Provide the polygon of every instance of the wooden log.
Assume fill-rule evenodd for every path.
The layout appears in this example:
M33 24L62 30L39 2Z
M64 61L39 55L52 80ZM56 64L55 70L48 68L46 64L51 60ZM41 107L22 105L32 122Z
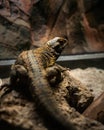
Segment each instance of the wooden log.
M93 119L99 121L104 124L104 92L90 105L83 113L83 115L91 119Z

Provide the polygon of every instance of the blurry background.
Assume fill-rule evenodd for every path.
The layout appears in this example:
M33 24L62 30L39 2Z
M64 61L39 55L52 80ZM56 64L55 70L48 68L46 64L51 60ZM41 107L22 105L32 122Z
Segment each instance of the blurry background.
M63 53L64 54L79 54L97 52L103 52L104 50L104 0L93 0L95 1L89 0L0 0L0 59L7 59L16 58L19 53L24 50L26 50L32 48L36 48L40 46L46 42L48 40L56 36L62 36L67 38L69 42L68 45Z

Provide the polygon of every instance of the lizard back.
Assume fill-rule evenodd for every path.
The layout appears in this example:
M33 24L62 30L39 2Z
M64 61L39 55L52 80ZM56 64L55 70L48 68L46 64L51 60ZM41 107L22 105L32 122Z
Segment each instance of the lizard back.
M27 69L27 72L30 79L31 77L30 89L33 99L36 98L37 98L43 109L43 111L45 111L49 117L50 118L56 122L62 129L69 130L76 130L76 129L70 121L70 115L69 115L62 110L62 109L58 107L58 103L53 96L52 93L51 89L46 77L45 76L45 69L50 66L53 66L56 60L60 54L63 49L65 45L64 44L65 40L61 38L57 38L55 39L54 39L45 46L35 50L31 50L23 52L17 59L16 63L14 65L19 64L23 66Z

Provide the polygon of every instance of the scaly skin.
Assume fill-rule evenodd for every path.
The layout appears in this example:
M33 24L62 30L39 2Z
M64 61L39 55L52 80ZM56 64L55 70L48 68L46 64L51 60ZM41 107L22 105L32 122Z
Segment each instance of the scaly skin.
M64 48L65 47L67 42L64 38L57 37L49 41L42 47L35 50L31 50L22 52L18 57L15 63L12 67L12 71L13 75L11 78L11 84L15 82L16 82L16 80L20 78L20 75L28 75L29 79L31 79L31 82L29 86L33 98L37 98L43 109L49 118L55 121L62 129L67 130L76 130L76 129L70 121L70 115L66 115L65 112L62 111L61 108L58 108L57 102L54 98L51 91L50 86L47 80L46 75L46 68L54 65L56 60L61 53L61 52Z

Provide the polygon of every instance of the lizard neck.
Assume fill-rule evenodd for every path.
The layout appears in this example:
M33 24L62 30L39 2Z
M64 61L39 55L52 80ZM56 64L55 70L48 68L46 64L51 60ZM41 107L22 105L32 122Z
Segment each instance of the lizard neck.
M59 56L59 54L58 54L53 50L55 49L53 49L47 45L44 46L44 47L36 49L33 53L34 53L35 56L36 54L36 58L37 56L39 60L40 58L40 62L44 68L50 67L50 66L54 65L56 61Z

